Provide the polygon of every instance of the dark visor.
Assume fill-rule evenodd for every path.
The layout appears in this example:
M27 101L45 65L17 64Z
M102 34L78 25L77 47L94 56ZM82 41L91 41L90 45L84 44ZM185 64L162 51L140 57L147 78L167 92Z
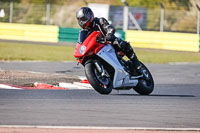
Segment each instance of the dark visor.
M82 17L78 19L82 21L87 21L89 19L85 16Z

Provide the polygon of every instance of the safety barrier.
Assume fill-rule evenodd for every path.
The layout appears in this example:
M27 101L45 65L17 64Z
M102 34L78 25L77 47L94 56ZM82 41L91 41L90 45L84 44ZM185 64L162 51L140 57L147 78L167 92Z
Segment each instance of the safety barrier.
M26 24L20 24L0 23L0 39L16 40L29 41L47 42L54 42L54 43L58 42L58 27L56 26L46 26L42 25Z
M120 34L119 35L119 37L123 40L125 40L125 32L122 30L117 30L115 34L116 35Z
M11 23L13 24L7 23L0 23L0 39L15 40L28 41L47 42L51 42L55 43L60 42L77 42L80 29L76 28L67 28L55 26L51 26L28 24L17 24ZM119 35L123 40L125 37L125 33L122 31L118 31Z
M188 51L199 52L199 42L199 37L197 34L183 33L162 32L148 31L140 31L128 30L126 33L126 40L130 42L133 47L146 48L162 49L169 50Z
M59 42L77 42L78 38L79 32L80 29L76 28L67 28L59 27ZM125 32L124 32L121 30L117 31L118 34L116 34L124 40L125 38Z
M58 39L59 37L59 42L77 42L78 38L79 32L80 29L76 28L65 28L59 27L59 35Z
M183 33L166 32L146 31L139 31L129 30L125 32L121 31L117 31L119 36L121 36L121 38L126 40L130 42L133 47L145 48L164 49L169 50L188 51L199 52L200 48L200 42L199 38L200 38L197 34ZM48 25L49 26L40 25L28 24L0 23L0 39L15 40L29 41L46 42L55 42L53 43L62 42L77 42L78 38L79 30L81 29L75 28L65 28L56 26L52 26Z

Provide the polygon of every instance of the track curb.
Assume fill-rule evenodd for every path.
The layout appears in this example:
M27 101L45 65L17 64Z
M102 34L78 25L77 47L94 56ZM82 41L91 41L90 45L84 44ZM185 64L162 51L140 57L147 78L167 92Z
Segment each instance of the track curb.
M28 84L20 86L13 85L7 84L0 84L0 89L8 89L25 90L35 90L39 89L38 90L42 89L51 90L66 90L71 89L69 90L74 89L90 89L92 88L88 81L84 78L82 77L79 79L83 79L79 82L68 83L62 82L58 83L55 85L43 83L39 83L37 82L30 84Z

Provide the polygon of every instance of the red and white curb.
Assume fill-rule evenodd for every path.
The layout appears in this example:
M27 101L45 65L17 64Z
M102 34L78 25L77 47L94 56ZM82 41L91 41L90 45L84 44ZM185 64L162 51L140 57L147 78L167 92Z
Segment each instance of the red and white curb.
M23 90L31 90L36 89L34 90L41 89L56 90L66 90L81 89L92 89L92 87L89 83L85 77L80 77L81 81L80 82L66 83L62 82L57 84L58 85L52 85L43 83L39 83L35 82L35 83L28 87L11 85L7 84L0 84L0 89L8 89Z
M18 89L19 90L23 88L12 87L14 86L4 84L0 84L0 89Z
M33 83L38 85L34 86L36 85L30 87L18 86L6 84L0 84L0 89L5 89L20 90L26 90L41 89L50 89L57 90L55 89L60 90L65 90L68 88L64 88L60 87L47 84L41 83Z

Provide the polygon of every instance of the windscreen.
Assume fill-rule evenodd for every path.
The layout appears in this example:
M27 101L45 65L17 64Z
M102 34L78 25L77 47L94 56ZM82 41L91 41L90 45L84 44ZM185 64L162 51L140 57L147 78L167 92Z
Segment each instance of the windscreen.
M88 35L88 31L84 30L82 30L79 32L79 36L78 43L82 44L87 37Z

